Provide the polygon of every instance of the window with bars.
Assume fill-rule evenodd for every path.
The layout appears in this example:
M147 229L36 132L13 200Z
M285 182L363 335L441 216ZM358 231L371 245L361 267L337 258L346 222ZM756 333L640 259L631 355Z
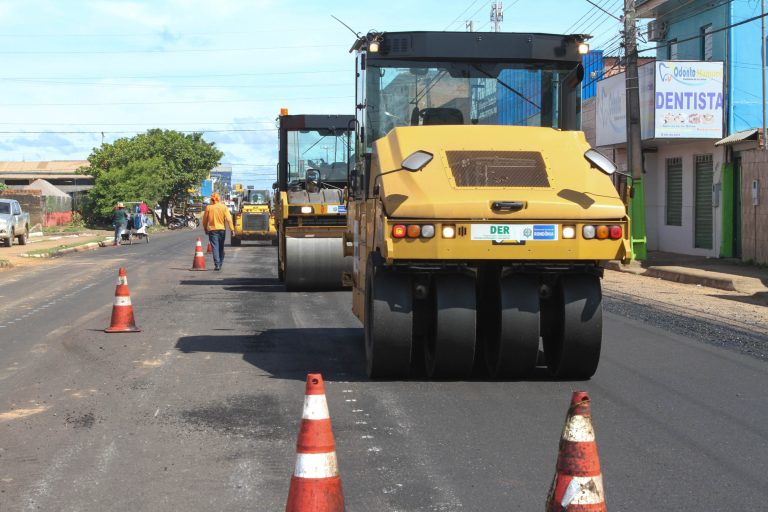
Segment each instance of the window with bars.
M666 225L675 226L682 226L682 157L666 158Z
M669 60L678 60L679 55L678 50L678 43L677 39L671 39L668 44L667 51Z
M713 29L712 24L708 24L701 28L701 59L704 61L711 61L713 57Z

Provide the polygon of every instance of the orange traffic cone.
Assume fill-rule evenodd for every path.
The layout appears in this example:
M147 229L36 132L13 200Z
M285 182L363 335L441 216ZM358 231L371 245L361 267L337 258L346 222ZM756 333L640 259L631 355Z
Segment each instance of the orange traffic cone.
M592 425L590 399L586 392L578 391L573 393L571 403L564 428L561 436L555 476L548 497L546 507L547 512L605 512L604 491L594 432Z
M205 258L204 256L201 241L199 236L196 240L196 244L195 255L193 261L193 267L189 270L198 271L203 271L207 270L205 266Z
M140 332L140 329L136 327L134 317L130 294L127 282L127 277L125 268L120 268L115 293L113 308L111 318L111 325L104 331L108 333L125 332Z
M322 377L320 374L308 374L307 379L302 418L297 444L297 456L294 474L291 480L286 508L286 512L341 512L345 510L344 500L338 468L333 437Z
M213 252L213 248L211 243L209 242L208 244L206 253L209 254L211 254Z

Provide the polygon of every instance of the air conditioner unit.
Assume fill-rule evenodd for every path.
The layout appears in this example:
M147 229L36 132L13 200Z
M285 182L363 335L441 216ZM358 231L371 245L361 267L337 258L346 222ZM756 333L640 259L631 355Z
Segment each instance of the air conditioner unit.
M654 42L663 41L666 35L667 29L667 24L668 23L656 20L653 20L648 23L647 28L647 39Z

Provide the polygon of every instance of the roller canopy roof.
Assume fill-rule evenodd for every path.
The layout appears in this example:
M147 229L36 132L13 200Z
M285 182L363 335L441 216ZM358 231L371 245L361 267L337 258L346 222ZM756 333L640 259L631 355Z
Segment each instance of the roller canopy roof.
M355 117L351 115L288 115L280 117L280 128L290 130L317 130L333 128L335 129L350 130L354 128L352 124L354 121Z
M367 52L367 59L372 62L391 59L420 60L530 61L549 61L575 64L581 61L582 56L578 54L578 44L584 40L584 36L576 34L566 35L531 33L463 32L386 32L381 34L382 39L379 52Z

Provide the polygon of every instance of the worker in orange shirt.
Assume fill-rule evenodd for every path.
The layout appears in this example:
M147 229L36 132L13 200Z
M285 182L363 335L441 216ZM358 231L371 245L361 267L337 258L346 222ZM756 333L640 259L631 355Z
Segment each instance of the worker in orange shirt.
M229 225L230 233L234 233L234 227L231 215L227 207L221 203L219 194L214 192L211 196L211 203L206 207L202 221L202 225L205 232L208 236L213 250L214 268L215 272L221 270L224 258L224 246L226 234L226 225Z

